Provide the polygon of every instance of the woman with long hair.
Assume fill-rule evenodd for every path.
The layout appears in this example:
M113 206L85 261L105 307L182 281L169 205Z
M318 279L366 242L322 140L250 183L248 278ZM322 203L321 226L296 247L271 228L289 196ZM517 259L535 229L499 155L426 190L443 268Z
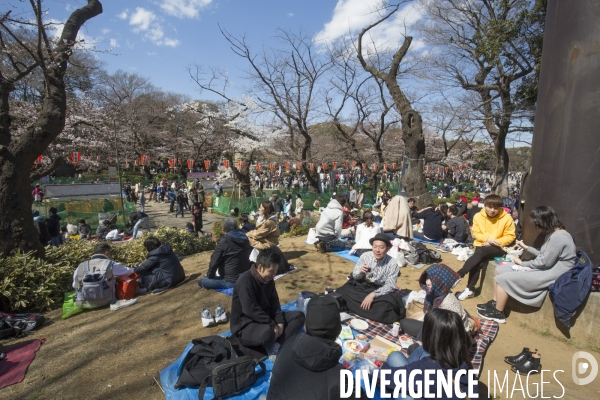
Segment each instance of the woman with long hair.
M562 275L573 267L576 261L576 247L572 237L566 230L555 211L550 206L540 206L531 211L530 216L531 221L538 231L545 236L545 241L540 250L525 245L523 241L517 241L516 246L535 258L529 261L522 261L519 257L511 259L515 265L501 265L496 268L493 299L486 303L477 305L479 315L484 318L504 323L505 319L504 309L509 298L510 297L528 306L541 307L548 291L548 287Z
M433 309L425 315L423 326L423 335L422 346L413 346L409 348L410 354L408 358L400 352L392 352L381 369L391 370L391 377L398 370L406 370L406 377L410 376L411 371L419 369L422 373L416 374L412 389L421 387L423 392L438 393L438 379L425 379L425 371L442 371L445 378L450 371L453 382L459 371L467 371L471 367L468 355L468 350L471 344L470 338L463 326L463 322L458 314L452 311L441 309ZM467 374L463 373L458 380L460 389L458 394L456 385L451 385L452 395L437 398L456 399L461 391L464 399L464 393L469 393ZM388 387L388 392L395 388L392 378ZM478 388L476 382L471 392L478 394ZM429 389L425 386L429 384Z

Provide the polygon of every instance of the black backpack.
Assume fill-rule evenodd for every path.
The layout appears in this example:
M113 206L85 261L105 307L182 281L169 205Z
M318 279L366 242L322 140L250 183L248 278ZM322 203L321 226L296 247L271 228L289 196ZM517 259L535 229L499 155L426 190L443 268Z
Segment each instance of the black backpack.
M39 328L45 323L45 317L41 314L32 313L20 314L16 314L0 312L0 339L8 337L15 337L26 336Z
M262 360L258 361L248 356L238 356L227 338L219 336L208 336L208 337L192 340L193 345L183 361L183 366L175 388L188 387L199 387L199 399L202 400L207 386L212 385L216 399L225 398L239 393L251 387L257 379L265 374L266 369ZM262 371L256 375L255 368L258 363L261 367Z

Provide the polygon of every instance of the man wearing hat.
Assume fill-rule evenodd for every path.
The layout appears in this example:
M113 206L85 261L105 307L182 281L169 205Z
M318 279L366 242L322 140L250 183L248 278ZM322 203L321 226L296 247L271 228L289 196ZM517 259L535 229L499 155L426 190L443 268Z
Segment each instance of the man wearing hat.
M392 246L389 238L384 233L379 233L369 240L373 251L364 253L359 259L349 279L337 292L342 295L350 311L368 319L383 323L390 324L404 318L405 311L400 294L395 289L397 279L399 275L399 268L396 259L387 254Z
M282 346L273 369L270 386L267 396L268 400L340 399L340 372L343 368L339 361L342 354L342 348L334 341L341 331L340 311L337 301L329 295L320 295L313 298L308 302L306 314L305 327L306 333L301 332L294 336Z

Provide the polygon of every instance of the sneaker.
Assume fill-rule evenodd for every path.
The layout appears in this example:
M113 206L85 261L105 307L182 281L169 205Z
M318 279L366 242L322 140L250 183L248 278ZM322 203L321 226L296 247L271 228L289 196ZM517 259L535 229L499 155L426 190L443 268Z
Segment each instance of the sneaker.
M226 323L228 320L227 315L225 310L221 304L219 304L217 308L215 310L215 318L214 318L216 323Z
M136 298L132 298L134 299L126 300L119 300L115 302L116 303L110 305L110 310L113 311L121 310L122 309L130 306L136 303L137 303L138 299Z
M314 244L315 249L320 252L321 252L320 245L321 242L320 241L316 241Z
M203 327L208 327L216 325L216 323L212 315L208 309L204 308L203 307L203 311L201 313L201 318Z
M461 291L457 297L459 300L463 301L474 297L474 292L469 289L470 288L465 288L462 292Z
M506 322L505 319L506 318L504 312L498 310L494 307L493 309L483 310L479 310L478 313L479 316L487 320L492 320L503 324Z
M136 289L136 295L139 295L147 293L148 289L144 287L141 287L141 286Z
M496 307L496 301L492 300L489 301L483 304L477 304L476 307L478 311L484 311L489 310Z

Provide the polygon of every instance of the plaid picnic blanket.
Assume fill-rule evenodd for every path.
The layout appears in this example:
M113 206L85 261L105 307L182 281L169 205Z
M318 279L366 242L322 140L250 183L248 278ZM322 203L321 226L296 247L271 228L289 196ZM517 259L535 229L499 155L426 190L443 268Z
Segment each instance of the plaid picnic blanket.
M481 370L485 353L488 347L495 338L498 332L498 323L494 321L480 320L481 328L479 332L475 337L475 342L469 351L470 360L474 369ZM376 336L380 336L400 346L399 338L392 335L392 325L389 325L366 319L355 314L349 312L353 317L364 321L368 323L369 327L366 332L362 332L371 340ZM407 356L406 350L402 348L402 352ZM350 327L350 319L345 323Z

